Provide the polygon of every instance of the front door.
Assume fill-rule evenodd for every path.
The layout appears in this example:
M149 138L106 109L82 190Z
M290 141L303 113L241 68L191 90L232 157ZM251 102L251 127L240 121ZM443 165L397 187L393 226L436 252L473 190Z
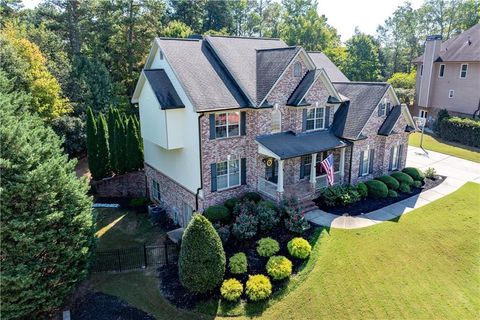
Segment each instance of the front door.
M265 179L271 182L276 183L278 182L278 161L272 158L267 158L265 161Z

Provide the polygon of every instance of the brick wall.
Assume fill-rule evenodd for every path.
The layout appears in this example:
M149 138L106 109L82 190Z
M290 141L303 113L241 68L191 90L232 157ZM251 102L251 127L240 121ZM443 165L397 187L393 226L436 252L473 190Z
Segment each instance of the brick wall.
M145 197L146 195L145 175L143 171L138 171L136 172L131 172L123 175L119 175L108 178L98 181L92 181L91 184L92 189L95 194L101 197Z

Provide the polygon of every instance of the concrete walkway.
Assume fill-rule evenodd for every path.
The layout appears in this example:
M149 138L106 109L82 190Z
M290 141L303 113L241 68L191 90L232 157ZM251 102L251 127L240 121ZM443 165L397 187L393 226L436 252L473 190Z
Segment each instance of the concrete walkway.
M426 155L422 149L415 147L408 147L407 166L417 167L422 170L432 166L440 175L448 176L443 183L436 187L378 210L373 211L364 215L354 216L340 216L316 209L305 214L306 219L313 224L321 226L345 229L354 229L367 227L375 224L394 219L415 209L423 206L455 191L468 181L473 181L480 184L480 164L470 161L431 151Z

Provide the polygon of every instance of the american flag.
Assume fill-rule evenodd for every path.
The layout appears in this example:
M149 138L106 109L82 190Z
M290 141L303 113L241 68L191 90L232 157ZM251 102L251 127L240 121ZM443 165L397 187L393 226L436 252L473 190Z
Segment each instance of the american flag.
M321 163L321 164L325 171L327 176L327 180L329 185L333 185L334 181L334 171L333 167L334 163L333 154L331 154L325 158Z

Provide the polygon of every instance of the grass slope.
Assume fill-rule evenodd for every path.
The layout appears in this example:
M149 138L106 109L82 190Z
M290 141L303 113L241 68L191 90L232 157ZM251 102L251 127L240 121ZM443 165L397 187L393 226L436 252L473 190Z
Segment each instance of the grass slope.
M425 149L434 151L468 160L480 163L480 153L479 149L471 147L465 146L452 142L448 142L432 136L428 134L424 134L423 146ZM421 146L420 145L420 133L411 133L409 139L409 145L417 147Z

